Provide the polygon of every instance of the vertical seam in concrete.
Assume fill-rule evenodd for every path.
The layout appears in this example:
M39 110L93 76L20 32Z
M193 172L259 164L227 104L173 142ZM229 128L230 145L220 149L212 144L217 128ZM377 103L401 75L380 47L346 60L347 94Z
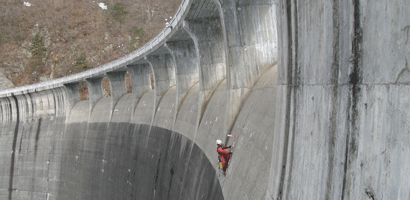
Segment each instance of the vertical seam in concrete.
M293 114L293 124L292 133L290 153L289 168L288 177L289 175L288 181L291 182L292 180L292 170L293 164L295 139L297 119L297 98L297 91L299 88L301 83L300 82L300 70L298 64L298 11L297 9L298 5L298 1L294 0L294 9L293 13L294 27L294 51L293 49L294 55L294 66L295 70L293 72L294 74L293 79L294 83L293 92L293 107L294 105L292 116ZM287 194L286 197L289 198L290 191L291 187L291 183L287 185L287 191L286 189Z
M338 97L338 88L339 66L339 0L333 0L333 55L332 72L331 81L330 79L332 90L332 97L331 102L332 106L331 111L329 131L329 136L330 140L328 143L328 165L329 165L327 174L326 187L326 199L331 199L332 194L333 180L333 173L335 161L335 147L336 143L337 115L338 101L337 103Z
M349 190L347 183L349 178L347 176L349 169L350 165L354 162L357 157L358 124L356 120L359 120L358 102L360 97L360 85L362 81L362 73L360 67L362 63L362 50L361 48L363 40L362 30L360 20L361 13L360 10L360 1L352 0L353 8L354 11L353 30L352 52L353 56L353 70L349 77L349 82L351 86L351 99L349 99L350 104L348 112L348 116L351 116L347 123L351 120L350 124L350 128L347 137L346 142L343 185L342 191L342 195L341 199L344 199L347 194Z
M38 147L38 142L40 135L41 129L41 125L42 119L40 116L38 123L36 134L35 139L35 147L34 151L35 149L34 156L34 162L36 159Z
M35 138L34 154L33 163L32 173L31 184L31 198L29 199L34 199L35 184L35 176L36 162L38 150L38 142L41 130L41 124L42 118L40 117L38 122L37 127Z
M170 199L170 194L172 186L172 182L174 174L174 171L172 167L171 166L170 173L171 175L168 188L168 192L167 199Z
M14 99L16 106L16 125L14 130L14 134L12 147L12 151L10 167L9 181L8 198L10 200L12 199L12 192L14 191L13 187L14 169L15 155L16 143L18 134L19 120L19 112L18 101L16 97L13 93L12 95L13 100ZM11 102L9 99L10 105L10 110L13 111L12 110ZM11 115L11 119L12 119L12 117ZM12 115L12 112L11 112L11 114Z
M155 199L157 184L159 173L161 158L161 154L160 152L159 158L157 164L157 169L154 181L154 188L153 199Z
M290 115L291 105L290 100L291 102L292 76L293 71L292 66L292 44L293 46L292 37L292 25L291 8L291 4L290 0L286 1L285 0L286 12L287 37L288 47L286 55L288 56L287 65L287 80L286 103L285 125L284 136L285 134L282 160L282 167L280 176L280 181L278 190L278 195L277 199L282 199L283 195L284 179L285 179L286 169L287 157L288 149L289 133L288 135L290 123L289 125Z

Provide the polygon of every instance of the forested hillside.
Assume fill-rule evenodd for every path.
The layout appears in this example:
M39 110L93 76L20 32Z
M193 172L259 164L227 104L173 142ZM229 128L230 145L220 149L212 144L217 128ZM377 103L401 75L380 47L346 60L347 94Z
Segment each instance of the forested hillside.
M15 0L1 0L0 8L0 89L21 86L53 79L76 73L99 66L110 61L114 60L135 50L154 37L165 27L165 20L174 15L182 0L105 0L101 1L89 0L29 0L25 1Z

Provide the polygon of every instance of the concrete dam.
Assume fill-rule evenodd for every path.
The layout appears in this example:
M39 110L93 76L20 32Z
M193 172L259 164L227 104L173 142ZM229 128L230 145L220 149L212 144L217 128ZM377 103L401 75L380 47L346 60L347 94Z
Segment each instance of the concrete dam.
M172 20L160 34L141 48L117 60L81 73L29 86L0 91L0 199L182 199L186 200L201 199L217 200L222 199L410 199L410 68L410 0L351 0L347 1L337 0L184 0ZM229 145L234 141L226 135L238 135L226 177L221 176L217 163L216 140L220 139ZM78 85L85 82L88 86L89 100L80 100ZM104 97L101 84L104 77L110 81L111 96ZM127 93L125 77L128 73L131 77L132 93Z

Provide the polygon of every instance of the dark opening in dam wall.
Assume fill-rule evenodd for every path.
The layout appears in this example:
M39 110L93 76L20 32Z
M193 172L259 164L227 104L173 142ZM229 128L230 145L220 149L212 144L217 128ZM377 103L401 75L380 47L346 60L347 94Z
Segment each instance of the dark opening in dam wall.
M129 123L73 123L65 125L65 118L47 118L19 123L16 133L16 123L1 126L1 150L2 154L1 199L224 199L217 175L214 167L199 147L183 135L163 128ZM9 143L16 140L15 144ZM15 155L10 157L10 152ZM5 172L10 169L9 173Z
M192 199L224 199L217 175L211 163L200 149L190 140L178 133L163 128L127 123L72 123L67 126L67 132L63 140L60 176L57 199ZM83 131L87 129L88 124L88 132Z

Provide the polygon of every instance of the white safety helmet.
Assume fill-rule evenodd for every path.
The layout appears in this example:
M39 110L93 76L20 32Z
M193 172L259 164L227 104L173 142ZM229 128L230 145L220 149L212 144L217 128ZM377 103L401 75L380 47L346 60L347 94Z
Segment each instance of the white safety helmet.
M217 145L221 145L222 143L222 141L218 139L217 141L216 139L216 143Z

